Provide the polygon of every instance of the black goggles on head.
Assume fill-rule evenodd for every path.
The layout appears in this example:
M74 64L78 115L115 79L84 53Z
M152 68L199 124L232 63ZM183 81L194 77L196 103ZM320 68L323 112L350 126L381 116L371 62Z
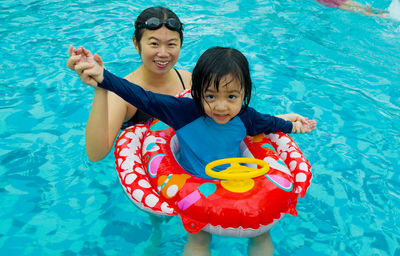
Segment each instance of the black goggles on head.
M149 18L145 23L139 24L137 25L137 29L140 29L145 28L150 30L154 30L158 29L163 25L164 25L169 29L175 31L179 31L183 30L183 26L182 25L178 20L174 18L170 18L164 21L162 21L158 18L154 17L153 18Z

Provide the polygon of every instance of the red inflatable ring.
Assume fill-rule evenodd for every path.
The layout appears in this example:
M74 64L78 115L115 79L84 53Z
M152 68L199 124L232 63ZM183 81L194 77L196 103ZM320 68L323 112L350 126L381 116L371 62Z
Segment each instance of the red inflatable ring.
M173 129L160 121L156 120L150 125L136 125L128 128L120 134L115 147L116 166L121 184L129 197L137 206L146 211L160 215L179 215L186 230L192 233L202 230L221 235L232 236L253 237L266 232L287 213L297 216L296 206L298 196L304 197L312 177L309 163L291 137L283 133L261 134L254 137L247 137L242 144L241 149L243 156L257 158L268 162L270 169L267 174L254 178L255 184L251 190L243 193L237 193L226 190L221 185L219 180L208 180L193 176L181 168L175 158L174 154L179 151L179 145Z

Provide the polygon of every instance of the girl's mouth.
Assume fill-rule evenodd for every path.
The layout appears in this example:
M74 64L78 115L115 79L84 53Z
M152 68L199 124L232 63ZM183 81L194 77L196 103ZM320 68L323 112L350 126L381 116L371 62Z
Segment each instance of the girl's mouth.
M214 114L215 119L222 121L226 119L228 116L227 114Z

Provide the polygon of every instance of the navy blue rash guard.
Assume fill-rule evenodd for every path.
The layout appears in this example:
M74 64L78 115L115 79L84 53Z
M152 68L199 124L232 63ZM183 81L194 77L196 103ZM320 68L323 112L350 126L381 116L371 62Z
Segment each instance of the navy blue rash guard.
M238 115L225 124L218 124L211 118L201 113L196 105L194 100L190 98L177 98L173 96L159 94L148 91L124 79L117 77L104 69L104 81L97 86L114 92L128 102L150 115L153 116L171 126L175 130L180 146L180 154L179 163L185 170L196 176L209 179L212 178L205 174L205 166L212 161L224 158L236 157L240 157L240 142L248 135L253 136L263 132L267 133L278 132L290 133L292 130L292 123L283 119L269 115L260 113L249 106L244 112L243 108Z

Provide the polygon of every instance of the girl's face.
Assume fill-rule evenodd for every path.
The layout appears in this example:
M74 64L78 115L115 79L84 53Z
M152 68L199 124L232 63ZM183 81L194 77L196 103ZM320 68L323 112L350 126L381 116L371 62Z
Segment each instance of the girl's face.
M222 78L219 84L219 88L218 92L212 84L205 92L202 99L205 112L209 117L213 119L216 123L223 124L227 123L239 113L241 109L244 97L244 91L240 83L237 79L232 79L232 75L227 75Z
M141 57L144 67L150 71L156 74L162 75L168 73L171 69L176 63L179 57L180 49L181 42L180 37L178 32L167 29L164 25L162 27L156 30L151 30L145 29L142 37L140 43L140 47L135 40L135 46L139 53Z

